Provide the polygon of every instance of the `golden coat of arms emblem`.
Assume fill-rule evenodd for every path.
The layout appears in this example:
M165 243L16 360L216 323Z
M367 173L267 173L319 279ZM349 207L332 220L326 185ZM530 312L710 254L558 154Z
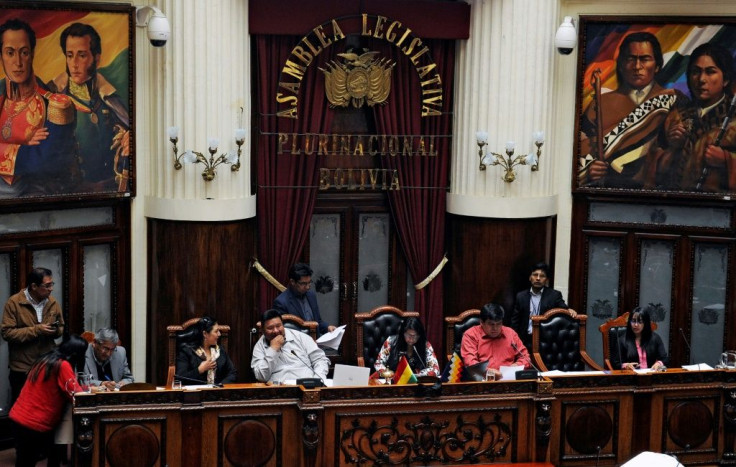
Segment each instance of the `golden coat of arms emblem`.
M331 107L347 107L352 104L354 108L359 108L366 104L371 107L377 104L384 104L390 92L391 84L391 70L396 64L387 58L375 59L378 52L368 51L359 55L352 52L337 54L344 59L344 64L333 61L326 64L327 69L319 68L325 75L325 92Z

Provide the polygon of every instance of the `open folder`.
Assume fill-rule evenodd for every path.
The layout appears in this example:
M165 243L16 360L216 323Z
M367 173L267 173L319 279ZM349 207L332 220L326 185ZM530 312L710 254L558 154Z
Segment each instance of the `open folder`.
M336 350L338 349L344 334L346 325L338 326L335 330L324 334L318 338L316 342L320 347L332 349Z

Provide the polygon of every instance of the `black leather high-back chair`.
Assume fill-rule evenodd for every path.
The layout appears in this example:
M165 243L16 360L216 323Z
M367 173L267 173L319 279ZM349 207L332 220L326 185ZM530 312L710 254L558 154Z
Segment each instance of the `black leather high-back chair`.
M445 317L446 329L446 334L445 338L447 359L449 360L454 352L460 354L462 339L465 332L472 327L480 324L480 309L469 309L456 316Z
M372 368L380 349L384 342L389 336L397 334L403 319L410 317L418 317L420 313L411 311L404 311L392 306L380 306L367 313L358 313L355 315L357 330L357 362L359 366Z
M585 327L587 315L578 315L574 318L570 315L570 310L559 308L554 308L547 311L544 315L532 317L533 334L532 339L533 358L540 371L558 370L563 371L584 371L588 369L603 370L588 354L585 349L586 336Z
M294 331L301 332L309 335L314 341L318 338L317 334L319 323L315 321L306 321L298 316L291 314L282 314L281 316L284 327ZM255 324L260 334L262 330L262 325L260 321Z

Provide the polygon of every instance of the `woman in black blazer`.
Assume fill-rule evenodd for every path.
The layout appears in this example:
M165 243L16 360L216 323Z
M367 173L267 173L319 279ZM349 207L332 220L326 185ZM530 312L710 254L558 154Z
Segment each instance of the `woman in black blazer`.
M624 342L611 342L611 348L612 357L611 364L616 369L647 369L658 370L666 368L667 361L667 354L662 339L651 329L651 311L647 308L636 307L629 315ZM623 363L619 356L619 349L623 356Z
M208 316L200 318L198 323L194 324L196 330L193 342L182 346L177 355L176 368L176 376L182 379L183 384L190 384L200 380L204 384L219 384L236 382L237 372L232 362L223 348L218 345L220 334L216 320Z

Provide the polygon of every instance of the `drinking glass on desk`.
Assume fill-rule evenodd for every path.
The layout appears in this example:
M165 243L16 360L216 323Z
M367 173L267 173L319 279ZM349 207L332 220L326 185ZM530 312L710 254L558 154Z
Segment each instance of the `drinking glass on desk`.
M496 374L493 369L489 367L488 369L487 367L486 374L484 380L485 381L495 381L496 379Z
M90 374L82 372L78 372L77 377L78 383L81 389L81 392L87 393L91 393L92 388L91 384L92 378Z
M175 390L181 390L182 388L182 382L179 380L174 380L172 383L172 389Z

